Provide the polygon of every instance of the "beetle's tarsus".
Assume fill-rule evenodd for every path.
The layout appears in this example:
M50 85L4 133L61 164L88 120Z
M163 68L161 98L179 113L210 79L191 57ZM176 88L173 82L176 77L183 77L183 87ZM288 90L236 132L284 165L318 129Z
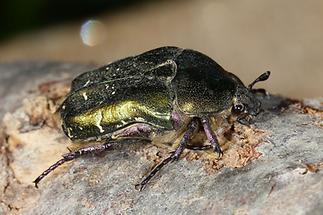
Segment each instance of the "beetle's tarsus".
M38 188L38 183L47 175L54 170L59 166L66 162L67 161L63 158L62 158L52 165L40 175L32 182L34 183L36 188Z
M224 154L220 147L220 146L215 148L211 145L194 146L193 146L189 145L185 148L187 149L194 150L208 150L213 149L214 152L218 153L218 157L221 158L223 155Z
M186 149L195 150L209 150L213 148L211 145L195 145L197 146L193 145L188 145L187 144Z
M181 154L187 146L187 144L189 140L196 130L198 126L198 123L197 118L193 118L188 127L187 131L185 132L183 137L179 145L176 149L172 154L157 165L153 168L149 174L141 181L141 183L135 185L136 188L140 187L139 189L140 191L143 190L146 184L160 171L160 169L170 162L177 161L179 158Z
M137 187L141 187L139 189L140 191L144 189L145 185L151 180L154 175L156 175L157 172L161 170L160 169L171 161L174 161L174 156L172 155L170 156L163 160L163 161L153 168L153 169L149 174L149 175L142 180L139 184L135 185L136 189Z
M111 148L111 146L115 143L110 143L112 142L108 143L105 143L100 145L88 146L89 147L82 148L74 152L70 152L63 155L62 154L63 158L59 160L47 169L32 182L34 183L36 188L38 188L38 183L46 176L51 172L61 165L68 161L74 160L82 155L93 153L102 152L106 150Z

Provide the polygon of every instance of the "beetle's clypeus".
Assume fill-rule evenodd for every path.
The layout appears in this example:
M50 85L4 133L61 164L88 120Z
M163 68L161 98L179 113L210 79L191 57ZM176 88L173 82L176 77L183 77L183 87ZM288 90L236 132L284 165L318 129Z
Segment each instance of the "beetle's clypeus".
M103 141L103 144L86 147L63 155L63 158L48 168L34 182L36 186L48 174L59 166L82 155L97 152L105 151L124 138L146 138L150 139L165 132L186 128L184 134L177 148L173 153L154 168L138 185L141 190L149 181L164 165L179 158L184 149L212 149L219 155L223 154L217 139L210 125L210 118L219 116L225 118L235 114L239 123L248 124L251 116L256 116L260 111L261 104L254 95L255 90L251 88L254 84L268 79L270 72L264 73L247 87L241 81L237 76L225 70L212 59L201 53L193 50L174 47L161 47L136 56L123 59L94 70L86 72L75 78L72 82L71 90L59 110L61 116L63 132L72 140L91 141ZM203 128L210 144L205 146L193 147L189 144L189 140L199 127Z

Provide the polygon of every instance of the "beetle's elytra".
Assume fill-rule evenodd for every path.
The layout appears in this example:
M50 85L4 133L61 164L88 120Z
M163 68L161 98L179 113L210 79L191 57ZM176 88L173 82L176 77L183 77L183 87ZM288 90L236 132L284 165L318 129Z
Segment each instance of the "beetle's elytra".
M94 70L86 72L75 78L72 82L71 90L59 110L61 116L63 132L72 140L91 141L103 141L103 144L86 147L66 154L58 161L46 170L34 181L35 187L48 174L62 164L85 154L103 151L110 148L120 140L126 138L151 138L164 132L185 128L184 136L176 150L158 165L150 173L138 186L142 189L149 181L164 165L179 158L184 149L213 149L216 153L223 154L217 139L210 125L210 117L219 116L226 118L230 115L235 115L239 123L248 124L251 116L256 116L260 111L261 104L254 94L256 90L252 88L255 83L269 79L270 72L264 73L247 87L242 82L237 76L225 70L208 56L193 50L174 47L161 47L136 56L123 59ZM203 128L210 144L199 148L190 146L189 141L199 127Z

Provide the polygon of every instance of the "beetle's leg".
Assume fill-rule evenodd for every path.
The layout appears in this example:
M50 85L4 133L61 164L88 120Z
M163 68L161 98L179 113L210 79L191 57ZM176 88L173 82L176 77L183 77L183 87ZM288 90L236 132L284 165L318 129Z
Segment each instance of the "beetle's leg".
M202 126L203 124L204 131L210 143L213 148L213 150L219 154L219 156L222 156L223 154L216 136L212 129L210 124L209 119L208 117L202 117L201 120Z
M140 192L145 186L160 170L163 167L170 162L172 162L178 160L181 154L186 147L189 140L192 136L196 130L199 124L197 118L193 118L193 119L188 126L188 128L184 134L183 138L181 140L179 145L173 153L152 169L148 176L143 179L140 184L137 184L136 187L139 187Z
M133 138L150 139L149 137L150 135L153 131L151 125L144 123L135 123L123 129L115 131L116 132L112 133L112 138L114 139L129 138Z
M110 143L106 143L99 145L90 146L83 148L82 148L76 151L67 153L61 156L64 157L52 165L34 180L33 183L34 183L36 188L38 188L38 183L47 175L61 165L68 161L70 161L79 157L82 155L84 155L92 153L102 152L111 148L114 144L115 143L108 142Z
M245 117L241 117L237 118L237 121L241 124L247 126L251 125L250 124L250 120L249 120Z
M188 145L187 144L186 149L195 150L208 150L213 148L213 146L211 145L195 145L197 146L193 145Z

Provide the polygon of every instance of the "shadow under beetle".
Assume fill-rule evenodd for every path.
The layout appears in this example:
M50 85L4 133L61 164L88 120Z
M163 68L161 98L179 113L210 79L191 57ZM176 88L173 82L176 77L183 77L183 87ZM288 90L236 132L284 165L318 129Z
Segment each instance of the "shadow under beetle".
M62 129L71 140L92 141L104 141L104 144L89 146L63 155L61 159L51 166L34 180L35 186L48 174L62 164L86 154L101 152L111 148L119 140L127 138L151 138L164 132L178 130L185 127L185 132L179 144L174 152L151 170L149 174L137 186L141 190L160 169L168 163L179 159L184 149L193 149L198 150L213 149L219 156L223 154L215 134L211 129L210 117L217 116L226 117L233 115L237 116L237 121L243 124L249 124L251 116L255 116L260 112L261 104L254 94L257 90L252 87L257 82L267 80L270 74L269 70L261 75L247 87L242 82L237 76L225 70L208 56L193 50L174 47L161 47L136 56L123 59L94 70L86 72L75 78L72 82L71 90L59 109L62 121ZM210 144L198 147L189 144L189 140L199 128L203 129Z

